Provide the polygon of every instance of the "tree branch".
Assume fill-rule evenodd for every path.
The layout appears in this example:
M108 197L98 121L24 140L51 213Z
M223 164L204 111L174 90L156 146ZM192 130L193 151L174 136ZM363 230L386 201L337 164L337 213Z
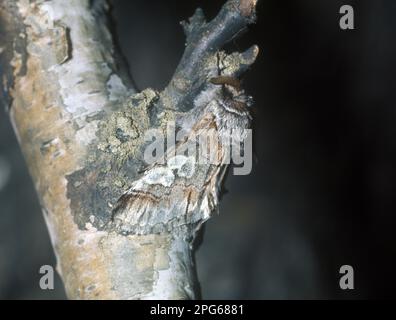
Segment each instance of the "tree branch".
M10 109L10 117L34 182L58 260L58 270L62 277L68 297L78 299L192 299L197 297L196 279L192 245L196 232L217 208L221 182L226 169L225 146L220 143L216 162L198 163L192 158L181 155L172 156L194 140L194 136L214 128L217 138L224 136L226 129L235 129L238 140L242 139L242 131L250 126L247 108L250 104L242 89L227 80L238 76L254 62L259 49L255 46L242 53L225 54L220 48L255 19L255 0L229 0L215 19L206 24L202 11L198 10L188 23L183 23L187 38L186 50L174 75L166 89L159 93L150 88L138 93L120 65L106 22L107 5L105 1L74 0L26 1L4 0L0 6L0 25L4 36L0 41L0 63L2 79L2 99ZM144 155L147 145L144 134L152 128L165 134L168 126L173 121L188 133L182 142L166 150L162 158L147 166Z
M207 23L202 11L199 7L189 22L183 21L182 23L186 36L186 48L180 62L172 79L166 90L167 94L172 97L173 103L177 110L187 111L191 106L191 98L197 95L207 81L208 74L204 67L207 67L208 61L213 55L248 25L255 21L255 10L256 0L230 0L222 8L219 13L211 22ZM258 48L254 46L233 61L236 65L229 69L227 73L230 77L240 75L241 69L245 70L254 62L258 52Z

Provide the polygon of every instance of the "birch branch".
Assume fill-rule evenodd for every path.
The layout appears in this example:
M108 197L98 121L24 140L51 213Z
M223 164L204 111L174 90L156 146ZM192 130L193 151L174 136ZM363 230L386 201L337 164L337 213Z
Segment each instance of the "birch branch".
M192 299L197 298L197 289L192 244L197 231L217 208L220 184L226 168L224 145L218 149L218 162L201 164L186 156L169 156L148 167L144 159L147 142L144 137L147 130L156 129L165 133L169 122L174 122L188 133L185 143L193 141L194 134L214 128L220 138L224 128L249 128L248 100L241 89L230 83L253 63L259 50L255 45L243 53L227 54L220 49L255 19L255 0L229 0L213 20L207 23L200 8L189 21L183 23L187 39L185 52L167 88L162 93L149 88L138 93L115 49L107 24L108 7L106 1L72 0L3 0L0 5L0 51L1 99L7 109L35 185L57 259L57 269L62 278L69 299ZM186 146L182 143L172 147L175 152Z

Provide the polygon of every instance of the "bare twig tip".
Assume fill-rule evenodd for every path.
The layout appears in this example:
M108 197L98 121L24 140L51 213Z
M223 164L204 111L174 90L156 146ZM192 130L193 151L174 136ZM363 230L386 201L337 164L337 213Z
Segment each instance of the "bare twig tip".
M253 54L255 58L258 56L259 52L260 51L258 46L256 45L254 45L253 48Z
M240 0L239 6L239 10L240 10L243 16L248 17L252 16L254 14L256 5L257 4L257 0Z

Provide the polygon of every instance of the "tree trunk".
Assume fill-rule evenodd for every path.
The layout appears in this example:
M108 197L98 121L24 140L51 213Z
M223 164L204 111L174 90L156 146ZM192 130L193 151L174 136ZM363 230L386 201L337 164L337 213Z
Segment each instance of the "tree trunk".
M244 92L230 82L253 64L258 52L256 45L243 53L225 54L220 48L255 19L255 0L228 0L215 19L207 23L199 8L189 22L183 23L187 39L185 52L171 81L163 92L147 89L138 93L115 48L106 21L108 7L105 1L73 0L2 0L0 7L0 53L1 97L8 111L38 194L57 259L57 269L63 280L68 297L74 299L197 299L197 291L192 243L201 225L217 207L219 187L226 167L224 145L219 144L217 162L199 163L187 156L169 156L194 138L193 134L214 128L218 138L224 135L222 128L244 129L249 127L248 115L240 110L246 107ZM144 153L150 143L144 138L150 128L166 134L170 123L187 132L187 139L166 150L160 159L148 165ZM223 106L232 106L231 112Z

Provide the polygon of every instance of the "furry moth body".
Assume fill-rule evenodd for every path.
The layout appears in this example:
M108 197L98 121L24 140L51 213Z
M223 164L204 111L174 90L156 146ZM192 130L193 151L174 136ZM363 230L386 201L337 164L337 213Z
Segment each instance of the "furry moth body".
M245 96L240 89L226 83L210 83L197 97L194 101L194 108L180 119L178 124L187 134L184 140L178 143L166 153L165 158L153 164L143 172L140 178L134 182L119 200L113 212L113 224L118 231L124 234L148 234L170 232L176 229L183 230L197 230L203 222L207 220L217 208L219 201L220 186L225 174L228 163L226 159L230 141L239 142L243 141L246 129L250 127L250 116L247 108L250 103L250 98ZM196 137L209 132L214 132L216 144L215 151L211 150L209 161L199 161L196 157L185 154L184 150L188 149L187 144L196 143Z

